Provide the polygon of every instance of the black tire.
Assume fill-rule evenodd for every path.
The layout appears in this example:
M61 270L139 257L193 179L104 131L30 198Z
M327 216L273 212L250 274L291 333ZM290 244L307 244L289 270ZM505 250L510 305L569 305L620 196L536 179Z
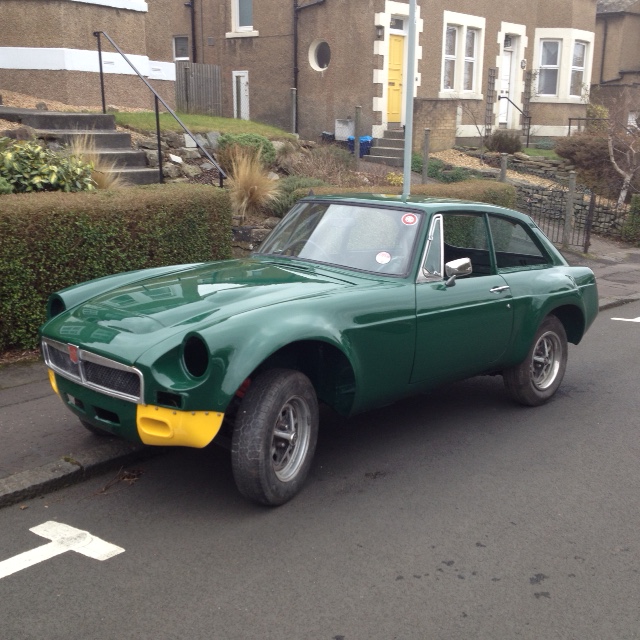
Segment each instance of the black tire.
M244 397L237 415L232 440L231 455L234 478L241 494L247 498L266 505L275 506L285 503L298 493L310 470L317 440L319 419L317 398L313 386L307 377L301 373L293 370L274 369L265 372L253 380Z
M545 318L538 328L531 347L524 361L518 365L505 370L503 376L506 389L512 398L518 403L529 406L538 406L544 404L555 394L561 383L566 369L568 352L566 333L562 324L556 316L550 315Z
M89 431L93 434L102 437L113 437L113 434L107 431L94 426L88 422L84 420L80 419L80 423Z

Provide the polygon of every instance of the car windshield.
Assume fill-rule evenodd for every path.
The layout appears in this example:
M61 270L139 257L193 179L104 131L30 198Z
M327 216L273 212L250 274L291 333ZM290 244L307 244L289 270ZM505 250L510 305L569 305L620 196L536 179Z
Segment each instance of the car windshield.
M382 207L357 205L342 203L312 202L301 202L286 216L264 243L258 253L262 254L295 257L350 268L393 275L403 275L408 271L421 217L419 212Z

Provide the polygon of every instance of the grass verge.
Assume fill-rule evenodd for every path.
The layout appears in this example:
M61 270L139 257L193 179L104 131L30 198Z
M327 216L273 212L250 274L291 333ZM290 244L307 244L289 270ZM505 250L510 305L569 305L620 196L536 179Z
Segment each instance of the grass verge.
M254 133L273 139L285 140L294 138L294 136L276 127L252 121L237 119L206 116L193 114L177 113L186 126L194 133L202 133L210 131L218 131L222 133ZM155 118L155 113L150 111L132 113L120 112L114 114L118 125L140 131L154 131L156 127ZM162 130L167 130L181 132L182 129L176 120L168 113L160 113L160 126Z

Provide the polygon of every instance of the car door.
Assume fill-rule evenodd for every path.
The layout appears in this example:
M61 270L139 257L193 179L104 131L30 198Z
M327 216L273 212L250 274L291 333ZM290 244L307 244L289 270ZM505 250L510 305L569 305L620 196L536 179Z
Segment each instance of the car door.
M435 215L432 221L421 273L416 284L416 306L417 328L415 356L411 381L429 386L474 375L490 369L506 351L511 338L513 319L510 288L504 278L496 273L495 262L490 243L486 217L483 213L461 211ZM473 271L469 276L448 279L445 272L445 263L460 258L470 258Z

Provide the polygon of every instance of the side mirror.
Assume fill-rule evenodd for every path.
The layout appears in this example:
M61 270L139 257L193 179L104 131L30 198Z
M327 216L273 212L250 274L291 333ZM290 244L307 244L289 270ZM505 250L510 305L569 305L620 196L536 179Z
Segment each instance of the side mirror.
M472 266L470 258L460 258L446 263L445 266L445 273L447 277L446 286L454 286L456 278L470 275L472 272Z

